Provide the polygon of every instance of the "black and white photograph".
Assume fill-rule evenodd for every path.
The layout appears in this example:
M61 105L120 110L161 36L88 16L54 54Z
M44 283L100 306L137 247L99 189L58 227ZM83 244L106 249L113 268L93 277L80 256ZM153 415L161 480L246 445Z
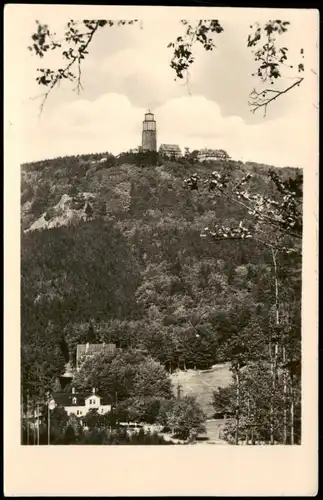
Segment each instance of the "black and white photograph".
M210 453L245 448L302 448L306 432L304 400L304 343L317 335L315 319L304 324L304 243L307 223L304 197L306 178L315 179L318 157L318 12L304 9L184 8L157 8L120 9L121 16L83 6L71 14L61 6L38 6L16 5L15 16L21 10L24 20L15 36L13 11L7 37L16 37L16 57L20 57L18 98L11 118L9 104L7 121L19 116L15 154L19 161L20 288L19 339L20 444L24 449L73 448L75 454L89 446L139 445L168 446ZM313 184L311 195L314 209L309 209L312 224L317 224L315 198L318 187ZM315 227L312 249L316 255Z

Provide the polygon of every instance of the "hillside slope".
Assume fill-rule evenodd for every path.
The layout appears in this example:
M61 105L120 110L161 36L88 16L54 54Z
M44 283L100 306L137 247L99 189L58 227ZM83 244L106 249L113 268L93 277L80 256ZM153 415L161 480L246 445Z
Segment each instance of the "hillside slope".
M73 198L74 208L80 209L83 200L83 207L86 200L92 197L94 213L100 216L109 215L118 219L133 220L139 218L149 222L165 217L190 222L194 219L198 223L203 222L214 216L212 203L207 203L207 200L200 200L198 196L183 190L183 180L194 173L204 176L211 173L215 169L221 171L230 171L234 177L248 173L253 175L251 187L261 192L268 190L268 181L267 174L270 167L253 163L232 162L228 163L214 162L207 162L196 164L173 162L163 162L157 167L148 166L142 167L124 161L134 159L129 155L119 159L116 165L111 166L109 162L102 162L99 155L95 161L83 156L77 157L68 157L22 165L21 175L22 226L25 230L40 217L55 207L63 197L69 196ZM236 207L227 207L219 199L217 205L217 216L223 216L227 219L231 215L236 215ZM293 175L298 169L286 168L277 170L284 176Z
M177 162L164 162L157 167L136 165L129 156L119 158L117 162L101 161L102 155L78 156L22 165L21 206L21 270L22 365L24 382L36 387L41 375L48 385L62 371L67 360L75 364L75 345L86 340L90 330L96 341L115 342L121 347L143 347L172 372L176 368L205 369L228 360L228 346L234 337L261 340L269 324L273 305L268 298L273 295L274 285L271 273L271 256L265 248L255 241L208 243L200 237L201 230L214 220L229 225L250 217L243 209L219 197L214 201L182 188L184 179L195 172L204 177L214 170L229 170L234 178L249 172L253 174L251 189L260 192L270 192L266 166L237 163L185 164ZM296 169L279 169L283 176L293 175Z

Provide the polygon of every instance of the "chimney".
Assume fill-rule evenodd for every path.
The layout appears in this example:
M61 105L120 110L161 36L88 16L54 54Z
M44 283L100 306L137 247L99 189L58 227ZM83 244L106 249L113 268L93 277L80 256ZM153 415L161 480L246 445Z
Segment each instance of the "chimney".
M75 389L76 388L72 387L72 394L75 394Z
M96 390L94 387L92 390L93 394L95 394Z

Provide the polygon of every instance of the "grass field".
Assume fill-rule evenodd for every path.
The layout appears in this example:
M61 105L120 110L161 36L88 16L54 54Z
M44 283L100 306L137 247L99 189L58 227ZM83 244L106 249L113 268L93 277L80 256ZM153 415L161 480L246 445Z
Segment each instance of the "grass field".
M215 365L215 366L208 370L200 371L196 370L178 371L172 374L172 378L175 390L177 390L178 383L180 384L181 392L181 396L188 395L195 396L202 407L208 418L212 418L214 412L211 403L213 391L217 388L228 386L232 381L232 374L229 369L229 363Z

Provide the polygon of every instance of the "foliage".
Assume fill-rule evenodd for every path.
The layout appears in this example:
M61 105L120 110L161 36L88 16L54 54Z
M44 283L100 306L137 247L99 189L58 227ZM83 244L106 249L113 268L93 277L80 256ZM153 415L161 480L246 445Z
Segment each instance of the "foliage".
M107 426L108 422L108 419L106 415L100 415L96 409L90 409L87 413L82 419L83 423L90 431L94 429L103 429Z
M205 425L206 417L194 397L190 396L185 396L183 399L168 401L164 403L161 408L158 419L161 425L172 431L172 433L182 439L194 438L200 433L205 432Z
M52 436L51 444L54 445L172 445L173 443L164 439L164 437L155 432L151 433L142 429L137 433L131 434L127 433L125 429L117 428L110 430L106 428L98 427L94 427L86 431L82 431L82 426L78 424L80 430L75 431L75 426L70 424L64 429L58 430L56 434ZM46 426L42 425L40 429L40 445L47 445L47 431ZM37 441L32 431L29 438L29 445L36 445ZM27 444L27 434L25 428L23 434L22 444Z
M185 158L189 163L194 164L198 162L198 156L199 152L198 150L194 150L190 152L187 147L187 150L185 154Z
M216 415L218 414L224 416L234 415L236 402L235 397L235 388L234 384L231 385L224 388L221 387L214 391L212 397L212 403Z
M252 76L259 77L262 83L269 83L272 85L285 74L284 70L286 66L293 69L293 65L287 64L288 56L288 47L281 47L277 40L277 35L281 35L287 31L290 24L288 21L276 20L270 20L265 24L256 23L250 26L251 32L248 36L247 43L247 47L251 50L258 68ZM186 19L180 22L185 26L185 33L167 46L173 50L173 57L171 61L171 67L175 72L177 78L183 79L185 73L188 81L189 75L188 70L194 62L193 47L195 43L200 43L206 51L212 51L215 47L213 37L214 33L219 34L225 31L218 20L199 20L194 27ZM285 85L284 89L278 88L262 88L259 90L253 89L249 96L249 102L250 110L254 113L262 107L264 110L264 115L266 115L267 106L277 99L302 83L305 77L298 76L292 84ZM301 47L300 52L301 61L298 64L298 74L304 72L304 51Z
M85 434L83 440L79 444L94 444L117 445L165 445L172 444L171 442L167 441L161 436L156 433L151 434L142 430L141 428L138 434L137 433L130 435L124 431L120 429L110 432L105 431L101 430L93 429L93 430Z
M88 203L85 205L85 209L84 211L86 215L86 216L90 218L93 214L93 210L90 203Z
M301 317L300 245L301 239L302 178L297 170L289 168L279 170L279 179L268 173L268 167L255 164L220 161L182 165L180 161L164 162L163 166L144 168L128 163L106 168L101 160L103 156L90 154L23 165L24 191L29 184L42 197L43 188L48 193L45 210L59 201L78 177L75 199L84 198L83 193L91 193L94 197L90 204L97 215L92 219L48 230L21 232L22 301L21 318L22 387L25 406L29 390L29 400L44 399L46 390L52 390L67 361L75 366L76 346L87 341L113 343L124 352L101 359L98 368L86 364L76 379L80 387L102 387L117 405L121 415L149 422L155 421L163 400L168 398L167 370L170 374L177 369L208 369L214 364L229 361L242 365L269 360L269 343L275 331L275 274L279 284L279 316L284 329L286 361L284 371L293 371L294 391L300 389ZM197 189L183 189L184 177L197 180ZM33 209L31 204L22 215L22 224L27 228ZM253 237L243 239L240 221ZM211 229L207 235L212 238L201 238L201 227ZM98 215L96 203L104 205L106 214ZM271 250L275 250L276 274ZM226 186L222 185L226 175L229 179ZM249 173L253 176L240 184Z
M225 241L212 246L199 238L205 215L199 215L199 205L209 210L207 197L197 198L181 190L181 181L172 174L173 191L164 190L164 182L158 172L138 171L134 169L130 175L134 183L131 193L131 211L122 225L109 221L98 220L56 229L26 233L22 237L22 283L23 359L33 356L37 366L41 366L40 358L48 351L36 349L35 342L46 342L46 331L51 346L53 373L48 379L60 372L67 359L58 355L65 340L73 363L77 343L85 342L90 318L94 319L93 326L100 342L115 342L121 347L134 347L140 343L170 370L179 367L207 367L226 358L225 339L220 330L231 331L242 326L233 309L247 310L258 318L252 322L260 326L266 322L266 309L264 305L272 287L266 276L266 265L271 262L270 253L253 239L229 247ZM243 217L246 209L240 205L229 204L218 196L216 208L217 221L228 224ZM54 160L52 170L39 170L38 184L49 177L56 167ZM144 213L151 208L158 214L159 209L168 219L164 221ZM256 174L253 179L254 190L258 190L263 177ZM247 265L246 274L239 277L235 269ZM111 172L121 183L123 173ZM227 317L227 327L220 320L219 313ZM214 212L210 212L208 223L214 218ZM238 176L236 172L232 166L232 177ZM207 167L199 166L202 175ZM87 182L95 183L95 177Z
M274 197L268 196L264 196L259 193L251 193L246 189L246 185L253 176L249 173L243 176L239 180L230 178L230 172L221 173L215 170L207 180L200 182L200 177L196 174L184 181L186 187L192 190L198 190L201 183L202 184L202 194L204 185L207 185L210 197L214 191L216 196L222 196L234 201L246 209L251 216L256 220L255 233L259 227L259 224L271 226L271 228L287 235L301 239L302 237L302 192L303 176L299 173L295 178L283 179L274 171L269 171L268 175L276 190ZM237 228L224 227L224 228L216 226L214 231L209 234L217 238L249 238L253 236L250 230L251 220L249 217L249 228L244 226L242 220ZM210 232L209 228L206 228L205 232Z
M290 24L288 21L274 20L266 23L262 26L257 23L251 27L255 32L249 35L247 46L251 48L255 62L259 63L257 73L252 76L258 76L263 83L269 83L274 86L276 80L281 78L286 65L293 69L293 65L288 64L288 47L281 47L277 42L277 35L281 35L287 31ZM255 89L251 92L249 104L253 113L259 109L264 107L264 114L266 115L267 106L282 95L286 93L302 83L304 77L298 76L296 81L282 90L278 90L270 88L261 90L257 92ZM298 74L304 72L304 49L300 48L300 57L301 61L298 64ZM261 44L265 38L265 44Z
M183 72L188 69L191 64L193 63L194 59L192 52L192 47L195 42L200 42L206 51L211 51L215 46L212 37L208 37L208 34L216 33L219 34L224 31L218 20L199 20L195 28L185 20L181 20L182 25L186 26L186 31L184 37L181 36L176 39L176 42L168 44L168 47L174 49L174 55L170 65L172 69L174 69L178 78L183 79Z
M293 330L290 309L286 316L286 292L288 288L288 281L284 272L284 260L294 260L294 265L300 265L301 250L297 240L302 239L302 175L284 180L273 171L269 171L269 176L276 189L276 196L270 197L258 194L250 194L245 188L246 183L251 179L251 174L244 175L237 183L231 183L230 174L213 171L211 179L203 184L208 184L209 193L215 191L219 194L246 208L251 217L248 228L241 220L238 227L215 225L214 229L205 228L203 236L211 235L215 240L242 240L248 238L255 238L270 249L272 254L273 274L275 286L274 295L275 305L267 330L267 339L256 328L251 351L250 346L251 337L247 334L246 342L241 334L238 339L230 338L232 370L235 376L235 423L227 433L227 437L234 438L235 445L239 443L239 434L245 424L241 410L241 400L243 396L241 382L241 369L252 360L256 360L258 373L252 375L261 381L262 387L268 385L265 400L267 406L263 409L263 401L253 399L253 415L260 411L262 416L252 427L252 434L258 429L264 440L270 436L270 443L275 444L275 438L287 445L288 424L287 415L290 406L291 418L291 444L294 444L295 414L295 401L288 402L288 392L294 395L294 382L288 367L300 364L300 343L296 348L295 339L300 339L298 329L295 330L296 335L289 336ZM232 397L221 402L222 394L217 393L215 403L222 405L222 411L233 413L233 409L225 407L233 401ZM199 176L195 174L184 182L191 190L199 190ZM277 437L276 423L282 411L284 416L283 429ZM270 367L270 373L262 370L267 348L269 352L268 363ZM283 398L279 398L279 371L281 367L282 373ZM249 418L250 395L248 392L248 420ZM256 347L262 345L267 347L265 351Z
M270 411L272 398L274 398L275 405L274 422L274 441L282 443L284 439L284 409L288 408L285 414L288 425L287 445L291 443L291 432L294 432L294 444L300 443L300 391L290 386L287 392L284 392L284 373L282 369L278 374L276 384L273 389L271 369L268 362L258 362L247 367L241 375L240 382L239 415L240 419L238 433L239 441L246 441L252 444L259 442L270 443L271 427ZM219 389L214 392L212 403L216 412L233 416L236 411L236 385L233 383L224 389ZM231 442L235 442L236 426L234 422L230 421L225 430L225 438ZM291 411L294 412L293 423L291 425Z
M116 409L118 416L127 419L144 420L151 423L155 421L158 412L160 400L172 398L171 383L170 379L165 369L161 364L137 351L132 349L121 351L112 360L105 355L98 354L83 364L73 382L76 387L85 390L91 387L98 387L100 391L112 400L117 405ZM89 428L92 421L99 422L98 417L95 413L87 413L86 422L89 418Z
M43 100L42 105L43 106L51 90L59 85L63 79L67 79L71 81L77 81L76 89L78 92L82 88L81 79L81 68L82 62L88 53L88 48L91 43L94 36L98 29L107 26L111 27L116 25L118 26L135 23L138 20L121 20L116 22L112 20L84 20L80 22L71 19L66 26L63 42L55 40L56 34L51 32L47 24L42 24L37 21L37 30L32 36L32 45L28 47L31 52L41 58L49 51L60 49L65 63L61 68L54 70L47 68L39 69L40 76L37 77L37 83L48 88Z

